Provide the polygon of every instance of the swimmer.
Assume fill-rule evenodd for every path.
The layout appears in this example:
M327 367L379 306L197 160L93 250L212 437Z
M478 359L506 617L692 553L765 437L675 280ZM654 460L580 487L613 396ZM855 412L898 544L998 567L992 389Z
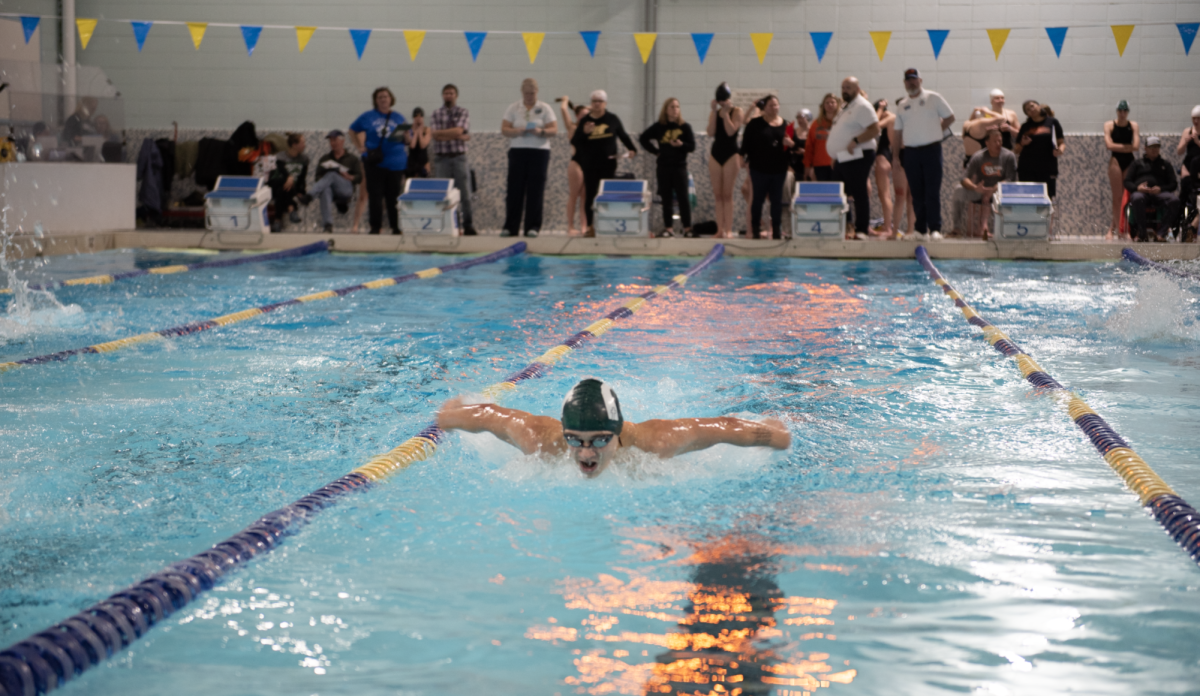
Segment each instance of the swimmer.
M568 392L563 405L562 420L489 404L464 404L461 397L447 401L437 415L438 426L444 430L461 430L474 433L488 432L528 454L569 455L584 476L594 478L625 450L636 449L665 459L720 444L730 444L743 447L764 446L780 449L790 448L790 434L780 421L774 419L758 422L729 417L648 420L641 423L625 422L616 395L608 384L589 377L581 381Z

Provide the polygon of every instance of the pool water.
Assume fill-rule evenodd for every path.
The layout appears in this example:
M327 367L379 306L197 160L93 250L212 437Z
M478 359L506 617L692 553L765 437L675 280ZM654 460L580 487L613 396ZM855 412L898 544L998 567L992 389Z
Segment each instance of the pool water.
M433 456L364 494L350 496L102 666L67 684L62 693L181 694L872 694L1195 693L1200 680L1200 571L1147 515L1052 398L1038 392L964 320L916 262L725 259L509 395L504 405L556 416L564 392L582 376L597 376L613 384L628 419L731 415L784 419L794 438L790 452L720 447L667 461L638 456L589 482L568 464L524 456L489 435L452 434ZM455 274L288 309L224 329L0 374L0 647L16 642L176 560L192 555L404 441L427 424L442 400L495 383L624 301L688 268L695 260L518 257ZM1185 500L1200 502L1200 306L1195 285L1119 264L934 261L965 299L1101 414ZM0 361L51 353L453 261L449 256L321 256L53 292L0 317ZM24 274L36 281L197 260L183 253L122 251L54 260Z

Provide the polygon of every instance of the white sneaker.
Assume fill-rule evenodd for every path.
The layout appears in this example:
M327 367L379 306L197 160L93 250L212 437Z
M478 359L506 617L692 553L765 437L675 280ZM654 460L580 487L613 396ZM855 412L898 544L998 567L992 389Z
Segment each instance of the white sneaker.
M914 240L923 241L927 239L928 237L926 233L918 232L914 232L905 236L905 240Z
M934 240L938 240L943 239L943 235L938 231L931 231L929 234L929 238Z

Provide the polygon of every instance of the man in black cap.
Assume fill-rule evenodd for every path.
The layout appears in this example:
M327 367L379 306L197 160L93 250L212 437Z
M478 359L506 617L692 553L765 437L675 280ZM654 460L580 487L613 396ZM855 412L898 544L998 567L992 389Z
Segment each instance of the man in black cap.
M586 477L595 478L624 450L633 448L665 458L722 444L747 447L758 446L786 449L791 445L790 434L780 421L774 419L758 422L729 417L651 420L640 423L624 422L617 396L608 384L590 377L581 381L568 392L563 405L562 420L489 404L464 404L460 397L444 403L437 417L438 426L444 430L463 430L469 432L489 432L528 454L569 455Z
M894 155L893 167L903 166L912 193L915 216L915 237L940 239L942 223L940 203L943 163L941 144L949 127L956 120L952 110L940 94L922 89L923 81L917 69L911 68L904 72L904 82L907 95L898 102L894 129L897 135L897 142L893 143ZM903 150L903 165L898 154Z
M1157 241L1165 241L1166 232L1178 215L1181 202L1174 192L1179 185L1173 166L1161 157L1161 141L1156 135L1145 138L1145 155L1135 160L1128 169L1124 181L1124 187L1130 192L1129 201L1132 213L1131 228L1132 236L1139 241L1150 241L1146 215L1148 205L1163 211L1159 227L1155 232Z
M361 159L346 151L344 133L339 130L332 130L326 136L332 150L320 158L316 170L317 181L308 192L310 197L315 197L319 199L324 232L329 233L333 231L332 210L335 205L340 214L346 213L355 188L363 179Z

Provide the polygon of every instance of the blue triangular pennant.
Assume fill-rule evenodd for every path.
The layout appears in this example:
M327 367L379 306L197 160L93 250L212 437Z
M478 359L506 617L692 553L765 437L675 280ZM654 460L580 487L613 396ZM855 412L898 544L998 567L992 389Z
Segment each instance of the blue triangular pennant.
M473 62L477 59L478 55L487 36L487 32L464 32L466 40L472 55Z
M350 34L356 50L358 59L361 60L364 51L371 33L371 29L349 29Z
M832 38L832 32L810 32L810 36L820 64Z
M261 26L246 26L244 25L240 27L248 53L248 55L252 55L256 47L263 27Z
M949 33L949 30L935 30L931 29L927 31L933 50L936 61L940 57L940 53L943 47L945 41Z
M703 64L712 41L714 37L714 33L692 33L691 35L701 64Z
M592 58L594 58L598 39L600 35L601 31L581 31L579 32L587 47Z
M20 19L24 33L25 44L28 44L34 32L37 28L41 18L37 16L21 16Z
M1190 50L1196 37L1198 29L1200 29L1200 23L1177 23L1177 28L1180 34L1185 50L1185 55L1190 55Z
M149 21L132 21L131 23L137 44L138 51L141 53L149 31L153 23Z
M1068 27L1047 27L1046 32L1056 52L1056 56L1061 57L1061 53Z

